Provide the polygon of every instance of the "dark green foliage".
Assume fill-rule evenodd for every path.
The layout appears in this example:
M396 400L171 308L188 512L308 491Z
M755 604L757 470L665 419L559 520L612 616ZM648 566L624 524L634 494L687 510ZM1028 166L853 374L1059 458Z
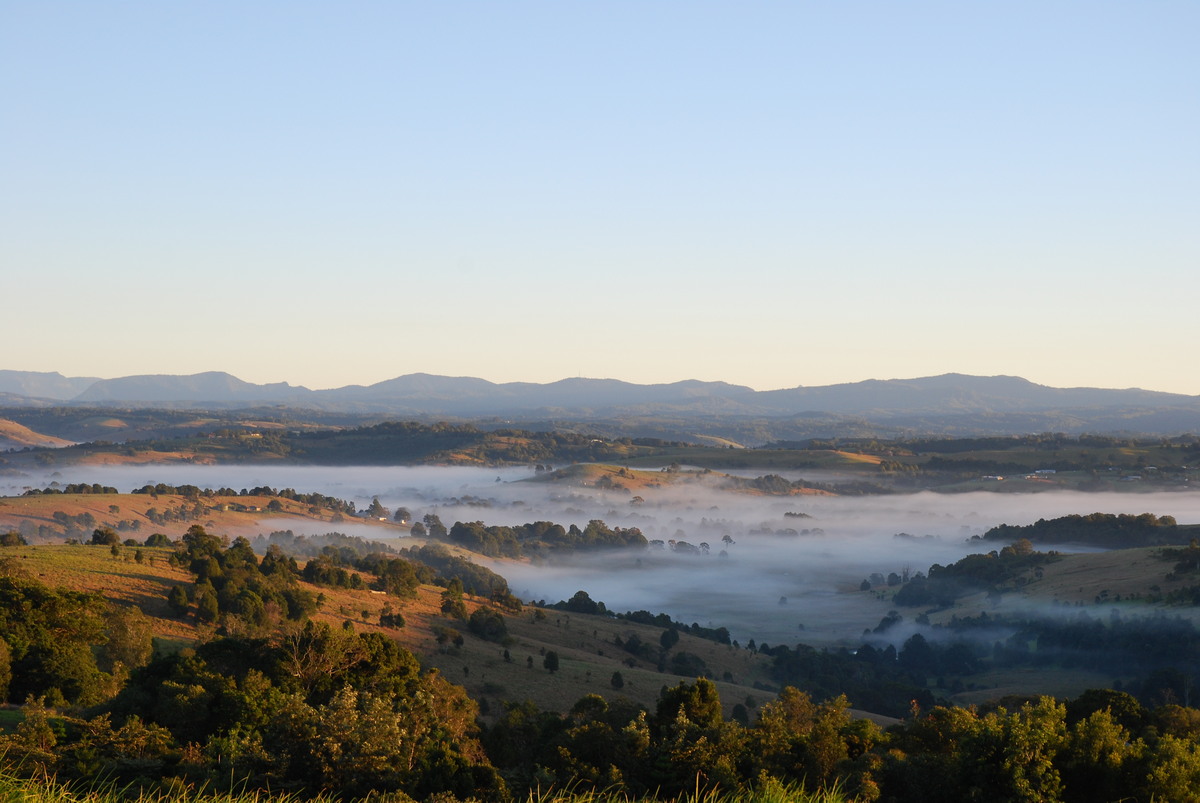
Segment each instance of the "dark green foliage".
M17 531L8 531L10 532L0 533L0 547L23 546L28 544L25 538Z
M781 685L802 686L812 694L826 698L846 695L858 706L871 711L898 717L905 716L914 700L925 706L932 706L935 701L932 694L924 688L923 680L897 665L895 649L878 650L865 645L853 655L844 650L820 650L798 643L793 648L784 645L768 648L764 645L759 649L772 655L772 676Z
M260 562L249 541L240 537L227 547L225 539L209 534L199 525L192 525L182 539L177 557L188 565L198 580L193 597L197 620L203 623L222 623L232 617L253 630L266 630L275 625L277 616L301 622L317 608L315 595L299 589L296 562L277 548L271 548ZM168 601L177 616L186 608L179 593L172 587ZM355 587L352 579L347 581L350 587Z
M381 613L379 619L380 626L399 629L405 627L406 623L402 614L386 608Z
M468 628L470 632L485 640L496 642L503 642L508 636L508 632L504 617L497 612L485 607L479 607L471 614L468 620Z
M190 602L186 592L182 586L178 585L174 585L169 592L167 600L168 605L175 616L180 617L187 613L190 606Z
M361 576L334 564L327 557L323 556L317 559L309 560L300 574L305 581L318 585L335 588L360 589L364 587Z
M556 651L551 650L547 651L543 659L543 667L552 674L559 670L559 657Z
M668 667L673 674L695 677L707 675L707 665L698 655L681 650L671 656Z
M676 628L670 627L664 631L660 638L660 645L664 651L668 651L674 647L679 641L679 633Z
M196 619L202 623L214 623L220 615L220 609L217 595L212 586L206 585L198 589L196 601Z
M7 642L4 638L0 638L0 701L7 701L9 690L12 678L11 651Z
M423 522L429 538L437 540L446 540L448 536L448 531L438 515L434 513L427 513L423 518Z
M681 632L721 644L729 645L731 641L728 630L723 627L711 628L702 626L696 623L688 625L672 620L668 614L662 613L655 615L643 610L616 614L616 618L630 621L641 624L647 624L665 628L675 629ZM551 607L559 607L564 603L560 603Z
M354 566L361 570L371 572L378 577L375 588L400 597L409 597L414 596L419 585L433 582L436 574L428 567L403 558L393 558L380 554L375 554L354 561Z
M707 679L700 678L693 684L682 683L672 688L664 688L660 694L653 725L656 731L660 733L668 731L679 717L685 717L689 723L704 728L717 727L723 720L719 694L715 685Z
M441 612L445 615L456 619L465 620L467 617L465 605L463 598L463 584L457 579L452 577L441 597Z
M290 530L272 532L266 536L258 536L251 542L256 552L268 552L272 546L289 555L300 557L314 557L324 555L333 559L340 565L350 565L356 559L372 555L385 554L393 555L397 552L386 544L356 536L351 536L337 532L309 535L297 535Z
M10 576L0 576L0 637L7 643L11 676L7 699L21 701L30 696L45 697L55 704L93 704L103 698L109 677L98 667L94 649L105 643L105 617L108 605L98 596L66 591L55 591L31 580Z
M577 613L593 615L603 615L608 613L604 603L593 601L586 591L580 590L573 595L571 599L554 606L558 609Z
M1058 554L1033 552L1028 540L1022 538L997 552L969 555L948 566L932 565L927 576L915 575L895 594L893 601L900 606L950 607L958 597L983 590L998 593L1012 587L1013 581L1032 568L1058 560Z
M380 519L386 519L389 515L389 510L379 502L378 497L374 497L371 503L365 511L365 515L371 518Z
M136 675L108 709L116 722L137 714L151 727L164 728L176 745L203 744L203 758L216 778L251 786L288 786L312 793L334 789L351 796L390 791L425 796L437 790L489 799L501 793L502 783L487 762L475 736L475 707L460 688L447 683L436 673L422 674L413 655L377 634L354 635L310 623L300 632L276 642L224 639L205 643L192 654L158 658Z
M105 629L107 638L100 655L102 668L108 672L113 672L118 665L127 670L136 669L148 663L153 653L153 639L150 620L139 608L124 606L113 606L108 612L105 618Z
M93 531L90 543L94 545L119 546L122 541L118 533L110 528L104 527Z
M406 555L433 569L446 581L457 580L461 583L464 592L475 596L490 597L499 592L508 592L508 585L506 579L485 567L451 554L445 546L438 544L430 544L417 548L412 548L406 551Z
M58 487L49 487L42 489L32 489L25 491L23 495L28 496L64 494L76 494L80 495L101 494L119 494L118 488L98 484L78 483L72 483Z
M1145 513L1141 515L1093 513L1086 515L1069 515L1050 520L1040 519L1033 524L1024 526L1002 524L987 531L982 538L992 541L1010 542L1023 538L1037 544L1061 544L1076 543L1115 549L1187 543L1200 535L1200 525L1178 526L1174 517Z

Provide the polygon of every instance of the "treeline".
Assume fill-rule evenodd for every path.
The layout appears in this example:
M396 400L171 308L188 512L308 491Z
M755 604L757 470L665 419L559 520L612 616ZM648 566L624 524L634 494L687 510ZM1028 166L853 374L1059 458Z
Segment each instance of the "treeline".
M725 486L733 489L748 490L770 495L789 495L808 490L820 491L842 495L876 495L893 493L891 489L864 481L850 481L833 484L807 481L802 479L790 480L774 473L753 478L730 476L725 479Z
M287 553L297 557L316 557L320 555L336 554L339 560L347 563L357 558L375 553L396 554L396 550L382 542L336 532L307 535L298 535L290 530L279 530L266 535L255 536L251 541L256 552L262 553L272 546L277 546Z
M268 486L237 490L224 487L215 490L188 484L176 486L162 483L145 485L131 491L131 493L149 495L156 497L160 495L178 495L190 499L213 499L217 497L266 497L290 500L307 505L311 508L324 509L353 516L358 512L353 502L317 493L301 493L291 488L276 489Z
M178 616L191 615L201 622L214 623L241 632L275 626L285 619L303 621L316 608L317 598L297 586L298 579L326 587L375 590L402 597L412 597L420 584L457 585L466 593L486 597L509 608L520 608L502 575L450 553L445 547L434 543L398 552L384 545L336 533L302 538L280 530L255 542L268 548L259 560L251 541L241 536L230 545L223 538L208 533L201 525L192 525L177 545L171 561L189 569L196 578L193 587L174 586L167 599ZM301 569L288 548L298 545L308 550L320 543L326 544Z
M1035 552L1029 539L1022 538L998 551L969 555L948 566L933 564L926 575L918 572L905 580L893 598L895 604L908 607L921 606L940 608L950 607L962 596L983 591L993 594L999 594L1023 584L1029 570L1040 571L1039 567L1059 559L1059 555L1054 552L1045 553Z
M585 590L579 590L568 600L561 600L555 603L548 603L544 600L531 602L535 607L583 614L606 616L639 624L648 625L691 635L725 645L732 644L729 632L725 627L710 628L694 623L690 625L674 620L666 613L653 614L645 610L621 613L610 610L603 601L593 600Z
M1126 617L1115 611L1103 619L1065 608L1057 614L1037 617L981 613L972 617L953 616L947 624L931 625L923 614L915 618L916 634L897 611L889 612L856 651L816 651L802 644L791 649L758 647L775 658L775 678L781 683L800 683L822 693L845 693L867 709L902 717L906 692L924 705L934 701L925 688L954 694L974 687L970 676L998 669L1024 668L1046 670L1098 669L1111 674L1115 687L1128 692L1148 705L1190 701L1200 684L1200 633L1188 619L1161 614ZM894 692L880 696L879 691L890 684ZM911 633L901 644L895 635ZM864 676L862 664L872 667Z
M109 486L103 486L97 483L90 484L84 483L76 483L63 486L49 486L43 489L30 489L24 492L25 496L65 494L79 494L83 495L102 494L115 494L119 493L117 488Z
M1115 677L1126 677L1124 688L1148 704L1166 701L1188 701L1192 695L1190 689L1200 681L1196 668L1200 663L1200 633L1189 619L1159 613L1147 616L1122 616L1117 610L1105 618L1091 616L1086 611L1070 612L1065 608L1061 614L1040 617L1000 616L983 613L976 617L953 617L944 628L933 627L930 634L949 631L945 640L973 645L976 656L982 661L981 669L991 666L1015 666L1077 668L1101 668Z
M409 462L475 462L483 464L531 464L551 462L602 462L644 451L684 444L652 439L603 439L591 435L556 432L534 432L511 429L484 431L472 425L440 423L429 425L412 422L386 422L380 424L339 431L329 430L282 436L280 446L293 458L328 464L388 465Z
M600 520L591 520L583 529L574 524L565 528L559 524L543 521L514 526L489 526L479 522L456 522L447 533L449 541L472 551L492 557L546 557L558 552L581 551L622 548L645 548L648 542L639 528L612 528Z
M476 707L462 689L444 680L436 671L422 672L414 656L380 633L359 634L309 622L302 630L270 639L220 638L175 655L160 655L134 675L115 697L97 707L60 718L53 727L35 700L27 707L25 724L15 737L6 738L4 761L25 772L41 770L65 779L104 779L129 790L169 790L185 785L360 797L373 793L405 793L400 799L424 799L437 793L454 798L502 799L505 786L477 740Z
M1036 544L1053 544L1076 543L1114 549L1183 544L1200 534L1200 525L1178 525L1174 516L1157 516L1148 512L1139 515L1097 513L1083 515L1073 514L1049 520L1041 519L1031 525L1014 525L1002 524L990 529L981 537L985 540L1011 542L1023 538Z
M476 596L491 598L510 594L507 579L487 568L453 554L445 547L439 544L427 544L422 546L405 549L402 554L435 570L444 581L457 580L461 585L464 592Z
M508 801L550 788L669 800L698 792L737 794L794 788L837 790L851 800L901 803L1016 802L1059 803L1195 801L1200 793L1200 711L1174 704L1148 710L1124 693L1097 689L1065 703L1046 697L977 709L912 706L905 721L884 731L868 720L852 718L844 696L821 702L790 686L770 702L734 706L747 721L725 717L716 685L704 679L663 688L652 711L618 697L584 696L563 714L541 711L530 703L511 703L492 727L478 726L474 701L435 672L422 673L413 656L378 634L360 635L312 625L299 633L273 642L224 639L206 643L190 654L155 658L109 704L60 719L56 730L36 701L27 706L24 731L5 739L5 761L56 774L60 779L106 777L130 791L198 787L287 790L303 797L328 793L343 798L390 795L398 799Z

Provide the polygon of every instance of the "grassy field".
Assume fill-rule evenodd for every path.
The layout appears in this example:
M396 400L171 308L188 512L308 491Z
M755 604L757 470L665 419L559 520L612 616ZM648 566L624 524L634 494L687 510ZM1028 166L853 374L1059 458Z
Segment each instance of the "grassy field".
M330 525L330 530L336 530L339 520L334 512L326 509L313 509L304 503L284 498L257 496L214 496L200 498L205 510L197 515L193 512L197 500L174 494L119 494L41 494L29 496L0 497L0 531L18 530L23 524L53 528L58 535L67 535L67 528L55 516L56 512L73 518L89 513L95 520L94 527L111 527L119 530L122 537L142 541L151 533L160 532L177 539L193 524L201 524L211 531L229 535L254 534L264 530L262 522L269 520L276 526L280 521L317 522ZM352 523L377 528L380 537L407 534L409 528L393 523L354 518ZM148 514L152 509L160 513L184 511L179 520L154 522ZM76 531L76 536L90 537L90 529ZM276 512L267 508L275 501L281 507ZM237 511L236 506L255 509ZM124 529L117 527L122 521L127 523Z

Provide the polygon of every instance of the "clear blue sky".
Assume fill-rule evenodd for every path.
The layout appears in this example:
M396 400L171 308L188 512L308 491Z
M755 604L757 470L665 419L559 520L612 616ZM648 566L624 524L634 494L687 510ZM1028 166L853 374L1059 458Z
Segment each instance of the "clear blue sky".
M419 372L543 382L578 375L652 382L697 378L773 388L944 373L1013 374L1055 386L1141 387L1200 395L1195 353L1200 334L1200 4L1193 2L757 2L420 2L0 2L0 298L5 330L0 368L104 377L225 370L252 382L287 381L319 389Z

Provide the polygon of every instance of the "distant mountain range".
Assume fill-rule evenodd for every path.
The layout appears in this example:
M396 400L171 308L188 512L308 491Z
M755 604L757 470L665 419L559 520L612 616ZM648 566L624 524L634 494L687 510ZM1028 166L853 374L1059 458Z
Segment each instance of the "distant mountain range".
M641 385L617 380L576 378L549 383L494 383L478 378L412 374L370 385L318 390L282 383L257 385L219 371L190 375L148 375L106 379L65 377L60 374L0 370L0 406L68 406L234 410L277 406L342 413L406 417L500 418L518 421L562 419L609 420L622 418L771 419L798 417L865 420L924 430L991 431L1121 431L1159 433L1200 432L1200 397L1133 389L1053 388L1010 376L985 377L956 374L901 380L872 380L843 384L762 391L721 382L684 381L667 384Z

